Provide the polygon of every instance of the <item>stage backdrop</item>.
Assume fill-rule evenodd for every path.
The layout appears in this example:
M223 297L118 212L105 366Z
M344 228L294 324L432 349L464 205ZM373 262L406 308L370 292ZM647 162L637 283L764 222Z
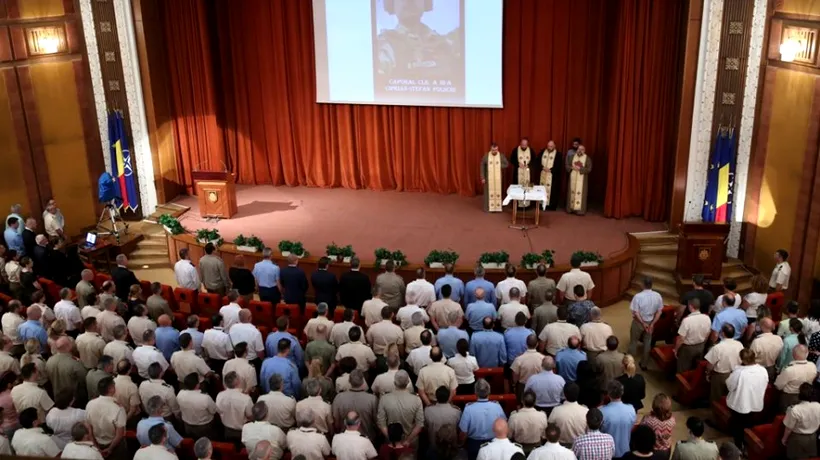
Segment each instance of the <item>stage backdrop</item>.
M523 135L540 151L553 138L563 153L573 137L581 136L594 162L590 186L592 202L603 203L607 217L641 216L650 220L664 220L668 213L677 107L679 95L685 1L649 0L510 0L504 1L504 109L427 108L316 104L311 1L282 0L166 0L163 13L173 105L179 181L192 192L191 170L222 167L224 161L242 184L296 185L455 193L470 196L480 193L479 162L494 140L508 153Z

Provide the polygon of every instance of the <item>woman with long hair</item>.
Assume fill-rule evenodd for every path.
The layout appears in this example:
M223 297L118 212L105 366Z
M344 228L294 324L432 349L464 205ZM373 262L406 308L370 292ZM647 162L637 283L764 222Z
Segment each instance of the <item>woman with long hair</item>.
M46 364L40 353L40 342L35 338L30 338L24 343L25 351L20 360L20 364L21 368L27 364L34 363L38 374L38 379L37 384L42 387L48 382L48 376L46 372Z
M663 459L668 460L671 453L671 438L676 422L671 409L671 398L663 393L658 393L653 400L651 412L642 419L641 424L649 427L656 433L656 441L654 447L654 459L658 460Z
M749 324L753 323L757 319L758 315L757 309L761 306L765 305L768 295L768 283L766 279L763 275L757 274L752 280L752 292L743 296L740 308L746 311L747 319Z
M637 373L636 364L634 358L628 354L624 356L622 363L624 374L615 379L622 384L624 388L624 393L622 399L623 403L633 405L636 412L644 407L642 402L646 395L646 384L643 376Z

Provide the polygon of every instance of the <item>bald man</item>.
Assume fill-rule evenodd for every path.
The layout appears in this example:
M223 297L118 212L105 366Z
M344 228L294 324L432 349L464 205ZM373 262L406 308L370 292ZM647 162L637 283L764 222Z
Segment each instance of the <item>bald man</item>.
M265 357L265 349L261 334L257 328L252 323L252 314L250 310L246 309L241 309L238 316L240 322L233 325L228 333L232 343L246 342L248 346L247 356L249 360L258 370L262 359Z
M492 303L485 301L486 291L482 288L477 288L475 291L475 295L476 301L467 305L464 315L468 323L469 328L475 331L479 331L483 330L483 321L485 317L489 317L495 320L498 315L495 307Z
M55 347L57 352L49 358L46 364L46 369L54 394L59 394L64 391L67 391L75 394L75 403L82 406L87 400L87 390L85 382L87 370L83 364L72 355L73 341L67 337L62 337L57 340Z
M799 388L804 383L812 384L817 376L817 368L815 364L807 361L808 353L808 348L803 344L795 346L792 351L793 361L783 369L777 377L773 385L781 391L780 402L780 409L782 413L789 407L799 402Z
M158 326L155 331L155 345L162 353L166 361L170 362L172 354L181 349L179 339L180 335L179 331L175 328L173 326L171 318L167 315L162 315L157 319Z
M117 326L127 326L124 320L117 312L117 300L108 297L102 304L102 311L96 316L100 334L106 342L110 342L115 339L113 331Z
M493 423L493 431L495 438L481 447L478 453L477 460L509 459L517 453L523 454L523 450L520 445L512 442L508 439L508 434L509 428L506 420L499 418Z
M79 281L75 287L75 289L78 301L78 307L82 308L88 304L86 302L90 294L96 294L96 290L92 282L94 278L94 274L92 270L88 269L84 269L81 273L81 281Z
M781 337L773 333L775 326L772 318L763 318L760 323L761 334L756 337L751 343L750 348L755 354L757 362L765 368L769 374L770 382L774 382L776 371L776 362L781 352L784 345Z
M40 343L41 352L44 353L48 344L48 336L40 321L42 315L42 311L37 305L31 305L26 310L26 314L27 320L19 325L17 329L19 340L23 343L32 338L37 339Z
M578 363L588 360L585 352L580 349L581 339L577 336L571 336L567 341L567 347L559 350L555 357L555 361L557 366L557 372L567 382L575 382L577 375L576 371Z

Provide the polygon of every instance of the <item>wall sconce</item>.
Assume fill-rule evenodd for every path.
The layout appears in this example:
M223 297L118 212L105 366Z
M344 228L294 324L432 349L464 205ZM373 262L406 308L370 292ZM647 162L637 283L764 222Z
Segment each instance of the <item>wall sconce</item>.
M51 26L37 27L26 29L26 33L29 55L34 56L40 56L57 54L62 53L67 51L66 33L65 28L62 26Z
M818 34L818 29L789 24L784 24L779 47L780 56L780 60L784 62L792 62L804 64L814 64L817 57L816 53Z
M781 43L780 48L780 52L781 56L780 60L784 62L793 62L798 54L804 51L804 45L801 41L791 38L790 38Z

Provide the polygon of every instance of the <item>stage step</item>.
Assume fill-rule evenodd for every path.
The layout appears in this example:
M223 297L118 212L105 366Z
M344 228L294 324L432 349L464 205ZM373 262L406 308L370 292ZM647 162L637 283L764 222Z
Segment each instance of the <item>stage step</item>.
M179 217L190 209L190 207L185 206L174 203L166 203L157 206L156 210L150 215L144 218L143 221L149 223L156 224L159 217L164 214L169 214L173 217Z
M164 257L157 257L134 259L129 259L128 267L132 269L147 268L169 268L172 266L166 254Z
M155 268L170 267L171 265L168 255L168 250L166 233L160 225L143 220L140 224L139 232L145 237L140 242L132 253L128 255L129 259L129 267L136 268L145 268L143 267Z
M645 245L642 244L640 250L640 254L667 255L677 255L678 247L677 241L672 242L652 243Z

